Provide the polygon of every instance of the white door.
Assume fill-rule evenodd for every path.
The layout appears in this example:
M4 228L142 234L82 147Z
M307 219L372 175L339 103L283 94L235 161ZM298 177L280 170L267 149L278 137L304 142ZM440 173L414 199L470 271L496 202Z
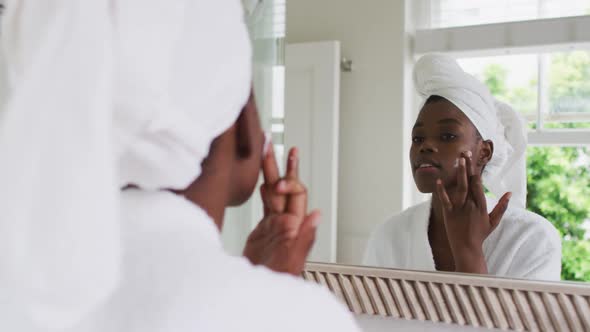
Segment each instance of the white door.
M310 209L320 209L322 214L314 248L309 258L310 261L329 262L336 262L337 244L337 210L338 156L340 69L340 45L338 41L328 41L287 45L285 56L285 97L284 142L286 148L297 146L300 151L300 176L308 188Z

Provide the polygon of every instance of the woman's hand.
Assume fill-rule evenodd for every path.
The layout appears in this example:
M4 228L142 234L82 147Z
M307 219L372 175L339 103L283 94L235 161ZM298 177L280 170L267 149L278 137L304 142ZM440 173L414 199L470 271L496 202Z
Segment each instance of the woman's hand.
M484 258L482 245L485 240L499 224L508 206L511 193L504 194L491 213L487 213L487 203L480 174L473 174L471 152L463 153L459 160L457 176L457 185L448 194L441 180L437 181L436 199L442 201L444 222L452 253L454 258L456 271L461 272L487 274L487 266Z
M280 177L272 146L265 156L263 163L264 184L260 187L264 208L264 217L248 238L243 254L254 264L264 265L275 271L299 275L303 270L306 259L313 245L318 222L320 216L318 211L307 214L307 191L304 185L299 181L298 168L299 162L297 148L290 149L285 177Z

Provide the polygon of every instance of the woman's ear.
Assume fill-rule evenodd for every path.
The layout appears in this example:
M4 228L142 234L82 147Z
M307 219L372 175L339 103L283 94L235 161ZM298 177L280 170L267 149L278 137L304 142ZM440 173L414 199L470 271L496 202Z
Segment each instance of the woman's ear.
M486 164L487 165L492 158L494 150L494 146L492 141L488 140L486 141L482 140L480 144L480 151L477 162L477 165L483 168Z

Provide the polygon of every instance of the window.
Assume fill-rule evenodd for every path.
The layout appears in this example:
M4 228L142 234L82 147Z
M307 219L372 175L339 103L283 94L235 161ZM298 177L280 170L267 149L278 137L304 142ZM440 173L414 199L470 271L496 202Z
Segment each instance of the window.
M257 106L262 125L265 130L270 130L273 125L273 117L282 116L284 87L283 46L285 34L286 5L284 0L241 0L244 6L246 19L253 48L253 83L255 87ZM226 252L235 255L241 255L248 235L255 226L262 218L262 203L259 195L253 195L247 203L239 207L226 209L225 222L222 234L222 240Z
M569 52L542 54L531 54L459 59L459 62L466 71L472 74L487 84L493 94L497 98L510 104L527 119L530 124L530 128L539 132L568 128L590 128L590 51L575 51ZM590 143L590 136L586 140L582 139L579 143Z
M281 173L285 171L283 162L279 162L286 159L285 153L284 136L285 128L284 123L285 101L284 103L285 79L285 66L275 67L273 71L273 99L271 132L273 144L275 148L276 158L279 163L279 170Z
M256 4L248 20L251 35L253 40L254 50L255 73L254 73L259 113L265 130L270 131L278 162L284 159L285 149L283 142L284 130L284 93L285 81L284 54L284 40L286 33L286 0L269 0L265 1L251 0ZM283 163L279 163L279 168L283 167Z
M529 126L530 147L527 152L528 195L527 199L528 209L545 217L552 222L561 233L563 240L563 271L562 275L564 279L590 281L590 263L585 263L590 252L590 148L590 132L585 128L590 128L590 51L576 51L564 53L532 54L471 58L464 58L459 60L462 67L485 83L495 97L510 104L528 120ZM563 133L581 133L572 139L564 140Z
M538 67L536 55L512 55L510 56L480 57L459 59L458 61L464 70L473 75L488 86L495 97L509 104L516 110L522 114L530 123L536 123L537 119L538 97Z
M586 15L590 15L590 1L586 0L474 0L467 1L462 0L422 0L423 9L426 13L429 19L424 23L426 27L435 28L451 27L517 21L531 20L535 19L564 17Z

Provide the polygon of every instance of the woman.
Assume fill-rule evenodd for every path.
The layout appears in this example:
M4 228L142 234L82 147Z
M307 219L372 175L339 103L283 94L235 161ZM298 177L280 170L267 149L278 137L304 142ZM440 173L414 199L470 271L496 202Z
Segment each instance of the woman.
M246 258L227 256L218 237L226 206L242 204L252 193L261 167L264 140L252 98L245 108L250 92L250 47L239 1L229 0L203 1L196 0L158 1L150 0L86 1L8 0L2 23L3 79L7 82L0 114L0 184L0 247L0 284L4 293L0 302L0 331L273 331L328 330L357 331L351 315L326 290L261 266L254 267ZM296 165L291 165L285 177L279 177L270 154L266 154L266 215L247 245L245 253L251 261L282 272L299 273L313 242L318 215L307 212L305 191L297 177Z
M495 100L485 86L460 68L454 59L446 55L424 55L415 65L414 80L417 91L425 100L412 131L412 142L410 160L416 186L421 192L433 194L432 200L409 208L377 227L371 235L365 255L364 264L395 268L450 271L532 279L560 280L561 246L559 234L547 220L524 209L526 196L526 178L524 156L526 145L525 127L519 116L507 105ZM500 201L485 197L484 186Z

